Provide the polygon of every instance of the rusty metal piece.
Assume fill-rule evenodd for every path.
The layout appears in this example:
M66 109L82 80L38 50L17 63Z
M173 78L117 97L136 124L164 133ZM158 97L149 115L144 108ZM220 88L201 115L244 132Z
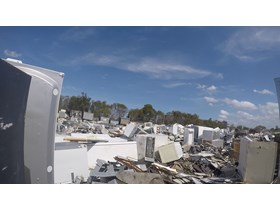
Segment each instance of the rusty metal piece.
M132 169L136 172L144 172L142 169L135 165L135 163L131 160L125 159L121 157L117 156L113 158L115 159L115 160L126 166L130 169Z
M172 168L179 171L183 171L184 169L181 163L180 163L176 161L175 161L173 166L170 168Z
M169 167L167 167L157 163L152 163L152 166L157 170L160 172L166 173L167 174L174 175L178 174L177 170Z

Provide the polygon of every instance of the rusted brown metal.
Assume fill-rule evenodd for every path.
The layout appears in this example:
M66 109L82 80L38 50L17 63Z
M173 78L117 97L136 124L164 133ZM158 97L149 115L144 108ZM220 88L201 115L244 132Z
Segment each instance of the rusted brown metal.
M136 165L135 164L132 160L125 159L121 157L117 156L113 158L115 159L115 160L126 166L131 169L132 169L136 172L144 172L143 170Z

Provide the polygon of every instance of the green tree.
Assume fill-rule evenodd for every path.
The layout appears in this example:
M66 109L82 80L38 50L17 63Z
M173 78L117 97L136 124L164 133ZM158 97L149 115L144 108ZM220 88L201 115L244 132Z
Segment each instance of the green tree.
M87 96L87 94L83 92L82 92L81 96L78 96L78 102L79 106L78 104L79 109L82 113L82 118L83 120L84 112L88 112L90 108L90 106L91 98Z
M159 124L163 124L165 119L165 114L161 111L157 111L156 114L155 123Z
M266 130L266 127L261 125L259 125L255 127L254 129L257 133L261 133L259 132Z
M111 118L112 118L116 120L120 118L120 117L124 117L127 112L128 112L128 107L127 109L126 105L118 103L115 103L111 105Z
M69 101L68 108L71 110L79 110L79 101L77 96L71 96L70 100Z
M196 114L184 113L184 120L183 125L193 124L198 125L202 124L201 123L201 120L200 120L198 115Z
M186 115L183 115L185 114L180 112L180 111L172 111L173 119L172 125L174 123L184 124L186 120Z
M129 113L128 114L129 117L131 121L133 121L142 122L143 120L143 113L141 109L130 109Z
M146 122L150 121L154 122L155 120L156 115L156 111L151 104L145 104L143 108L142 107L143 117L142 121Z
M111 113L111 106L104 101L92 101L91 106L91 108L90 108L95 117L110 117Z
M172 112L167 112L169 113L166 113L164 120L164 122L166 125L170 125L174 123L174 117Z
M223 129L224 129L228 127L228 122L224 120L225 121L220 122L223 124L219 127Z
M192 114L179 111L175 111L169 112L165 115L161 110L156 111L151 104L145 104L142 108L130 109L128 115L131 121L145 122L150 121L159 124L164 124L168 125L172 124L177 123L184 125L192 124L204 126L224 128L228 128L228 124L226 121L222 121L214 120L210 117L208 120L200 119L197 114ZM61 96L60 101L59 107L64 109L77 110L84 112L90 110L93 112L95 117L100 117L102 116L107 117L111 117L116 120L120 117L124 117L128 110L127 106L125 104L115 103L111 105L106 103L106 101L93 101L88 97L86 93L82 93L81 96L71 96L73 97L65 96ZM240 125L237 130L248 130L248 128ZM265 129L265 127L261 127L258 129ZM230 128L234 129L233 124Z
M91 98L87 96L87 94L83 92L82 92L80 96L72 96L69 100L68 107L70 110L74 110L81 111L82 115L82 119L85 111L89 111Z
M210 127L214 127L215 122L211 120L213 119L211 118L207 119L209 120L202 120L202 125L205 126Z

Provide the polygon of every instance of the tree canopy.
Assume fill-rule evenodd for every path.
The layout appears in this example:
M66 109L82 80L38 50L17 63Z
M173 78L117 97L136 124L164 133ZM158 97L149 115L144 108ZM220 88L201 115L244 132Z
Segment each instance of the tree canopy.
M91 106L91 110L95 117L110 117L111 113L111 106L109 105L104 101L92 101Z
M165 113L160 110L156 110L151 104L145 104L142 108L130 109L130 111L125 104L119 103L108 104L106 101L92 100L88 97L86 93L82 92L80 96L61 96L60 100L59 109L74 110L78 110L82 112L82 114L89 111L93 113L95 117L109 117L112 119L117 120L121 117L129 117L131 121L142 122L148 122L148 121L159 124L164 124L168 125L172 124L177 123L184 125L192 124L211 127L227 128L229 126L232 131L232 129L245 130L249 130L250 133L259 132L266 129L264 126L259 125L252 129L250 129L244 126L240 125L236 127L233 125L228 125L228 122L224 120L224 121L213 120L212 118L207 119L202 119L196 114L192 114L183 112L176 110L169 112ZM275 132L279 130L277 126L274 130Z

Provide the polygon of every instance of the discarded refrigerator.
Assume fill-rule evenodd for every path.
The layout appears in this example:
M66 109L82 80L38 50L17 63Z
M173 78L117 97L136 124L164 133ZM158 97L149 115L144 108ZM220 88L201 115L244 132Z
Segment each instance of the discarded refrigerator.
M166 145L162 145L164 146L159 147L159 152L160 158L162 163L166 163L174 161L180 159L183 155L183 153L181 145L179 142L172 142Z
M260 184L267 184L273 181L275 169L277 153L277 142L267 142L251 141L242 139L240 142L240 148L239 161L238 170L242 177L245 183Z
M141 161L146 160L144 161L149 161L153 162L154 161L155 143L155 137L145 136L147 137L142 137L137 139L137 152L138 160Z

